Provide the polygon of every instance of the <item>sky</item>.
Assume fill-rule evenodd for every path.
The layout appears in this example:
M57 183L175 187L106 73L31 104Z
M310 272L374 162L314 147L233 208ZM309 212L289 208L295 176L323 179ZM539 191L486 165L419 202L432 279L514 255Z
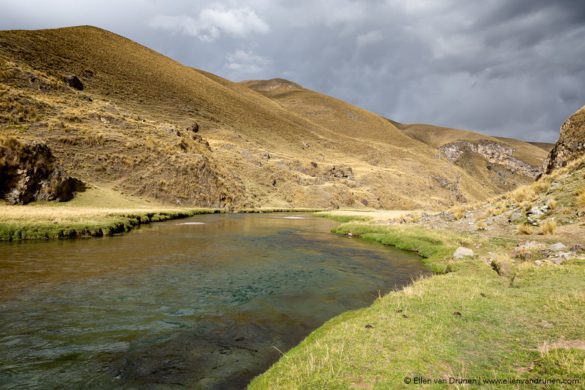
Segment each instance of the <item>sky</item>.
M367 0L226 0L210 1L188 0L104 0L96 1L52 0L0 0L0 29L32 29L82 25L94 25L127 37L188 65L209 71L234 81L253 79L285 78L404 123L428 123L535 141L555 142L562 122L585 103L585 0Z

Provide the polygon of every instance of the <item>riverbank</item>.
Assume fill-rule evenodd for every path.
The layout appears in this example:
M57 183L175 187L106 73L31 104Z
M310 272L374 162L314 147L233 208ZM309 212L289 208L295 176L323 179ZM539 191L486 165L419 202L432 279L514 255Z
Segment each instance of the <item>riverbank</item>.
M515 245L514 240L455 235L451 233L415 229L348 224L337 228L338 233L352 232L364 238L418 252L433 269L444 273L417 281L408 287L380 298L369 307L343 314L329 321L309 336L298 346L288 352L269 370L250 384L250 389L328 388L396 388L412 386L418 378L440 381L455 378L462 380L514 379L525 380L542 378L563 380L574 379L585 383L583 364L585 357L585 260L575 260L561 265L535 266L533 262L524 262L498 272L479 258L489 255L505 261L507 254ZM456 245L473 243L477 254L474 258L455 261L449 257ZM432 387L442 387L438 381ZM481 386L491 387L482 381Z
M459 386L463 387L500 388L507 383L513 389L548 383L544 388L579 388L585 386L585 219L585 159L570 166L529 186L486 203L432 214L418 213L382 223L352 222L340 225L333 232L417 252L436 275L415 281L408 287L379 298L370 307L345 313L328 321L286 354L265 373L251 382L249 389L293 389L347 388L382 389ZM473 251L471 256L455 259L454 253L461 246Z
M39 240L102 237L128 232L139 225L189 217L202 214L225 213L226 209L208 208L170 207L165 204L146 200L122 194L109 188L94 186L84 192L79 194L71 201L62 203L54 202L37 202L23 206L19 206L4 204L0 206L0 241ZM234 213L261 213L294 212L310 213L321 211L321 209L309 208L266 208L233 210Z

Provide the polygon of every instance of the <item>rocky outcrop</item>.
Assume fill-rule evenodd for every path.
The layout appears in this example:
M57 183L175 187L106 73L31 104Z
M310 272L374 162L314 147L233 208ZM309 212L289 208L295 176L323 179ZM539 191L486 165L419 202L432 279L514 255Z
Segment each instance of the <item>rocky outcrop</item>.
M560 130L560 137L547 158L544 163L543 173L548 174L558 168L566 166L569 162L585 154L585 106L583 106L563 123Z
M346 179L353 180L354 176L352 168L348 166L334 166L327 171L328 176L333 177L331 178Z
M478 154L490 163L500 165L513 172L532 178L536 178L540 174L540 169L524 162L518 159L513 156L514 150L512 147L489 140L481 140L477 142L463 141L453 142L440 146L440 154L451 162L456 163L466 152Z
M84 190L86 186L79 180L68 176L56 160L48 146L39 142L23 143L14 139L0 141L0 198L5 200L12 204L25 204L37 200L47 200L68 201L74 197L75 192Z

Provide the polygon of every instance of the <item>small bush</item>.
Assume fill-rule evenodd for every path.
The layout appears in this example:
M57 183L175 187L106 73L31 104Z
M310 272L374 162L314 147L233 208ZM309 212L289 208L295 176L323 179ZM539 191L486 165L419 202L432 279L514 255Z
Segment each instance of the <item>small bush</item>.
M452 210L453 214L455 219L458 220L462 219L465 215L465 209L462 207L457 207Z
M533 227L527 224L523 224L518 226L517 231L520 234L530 235L533 234Z
M552 210L556 209L557 205L557 201L555 199L551 199L547 201L547 205L550 210Z
M534 190L529 187L521 187L514 191L512 195L513 199L517 202L523 202L531 199L534 195Z
M551 235L555 234L557 226L556 222L553 220L547 220L542 224L541 229L541 234L547 235Z

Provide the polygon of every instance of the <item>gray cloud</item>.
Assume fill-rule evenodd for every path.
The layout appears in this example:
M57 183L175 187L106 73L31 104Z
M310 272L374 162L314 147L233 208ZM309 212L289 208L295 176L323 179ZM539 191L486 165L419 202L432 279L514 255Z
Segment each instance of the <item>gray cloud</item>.
M0 0L0 28L42 28L84 24L96 25L126 36L189 65L201 68L234 80L257 78L286 77L312 88L348 101L402 122L425 122L532 140L554 141L563 120L585 102L585 3L573 0L494 0L479 2L460 0L427 1L393 0L298 0L294 2L283 0L219 0L214 2L181 0L86 1L82 5L72 0L58 0L49 4L40 0L24 0L15 4L6 0Z

